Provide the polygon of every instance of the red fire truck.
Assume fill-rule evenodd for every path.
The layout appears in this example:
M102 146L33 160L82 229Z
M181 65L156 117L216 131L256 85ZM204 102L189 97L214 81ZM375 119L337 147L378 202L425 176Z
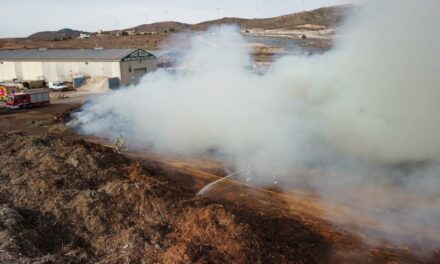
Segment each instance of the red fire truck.
M22 92L13 94L8 97L7 104L8 109L15 109L33 107L41 106L45 106L50 104L49 91L48 89L29 89Z

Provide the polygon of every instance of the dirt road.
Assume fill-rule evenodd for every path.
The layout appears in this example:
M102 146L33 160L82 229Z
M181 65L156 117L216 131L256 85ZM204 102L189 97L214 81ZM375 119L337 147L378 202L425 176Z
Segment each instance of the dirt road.
M69 92L50 92L50 98L51 104L46 107L28 109L8 110L4 102L0 102L0 131L11 131L18 130L27 131L35 133L42 133L46 132L50 125L56 122L55 118L64 113L81 106L88 100L100 94L90 92L74 91Z

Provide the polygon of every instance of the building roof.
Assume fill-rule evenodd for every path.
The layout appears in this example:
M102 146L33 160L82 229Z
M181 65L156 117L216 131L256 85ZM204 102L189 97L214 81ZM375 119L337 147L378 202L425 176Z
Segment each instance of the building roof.
M148 52L137 49L29 49L27 50L0 50L0 61L119 61L133 54L139 54L138 51L148 54L148 57L156 57Z

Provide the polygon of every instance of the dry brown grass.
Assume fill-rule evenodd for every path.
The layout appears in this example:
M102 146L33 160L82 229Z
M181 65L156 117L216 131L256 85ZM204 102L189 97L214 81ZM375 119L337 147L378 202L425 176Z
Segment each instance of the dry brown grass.
M122 36L118 37L114 36L92 37L88 39L74 39L61 41L45 40L22 38L18 38L0 39L0 49L36 49L40 48L57 49L89 49L97 47L110 48L133 48L154 49L158 49L172 34L159 34L157 35L148 35Z

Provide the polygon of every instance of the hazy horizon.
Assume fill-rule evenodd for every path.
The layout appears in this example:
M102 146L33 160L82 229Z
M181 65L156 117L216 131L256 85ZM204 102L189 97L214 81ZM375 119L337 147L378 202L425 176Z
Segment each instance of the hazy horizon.
M68 1L42 0L38 1L26 0L18 0L12 1L8 0L2 6L2 16L0 16L0 38L15 37L25 37L40 31L55 31L65 28L91 32L95 32L99 30L112 30L128 28L143 24L167 21L174 21L192 24L224 17L257 18L273 17L298 12L311 10L322 7L361 2L362 0L281 0L275 3L265 0L245 0L241 1L219 0L215 4L200 0L181 1L177 0L164 0L159 3L149 0L129 0L122 3L115 0L98 0L93 2L84 0Z

